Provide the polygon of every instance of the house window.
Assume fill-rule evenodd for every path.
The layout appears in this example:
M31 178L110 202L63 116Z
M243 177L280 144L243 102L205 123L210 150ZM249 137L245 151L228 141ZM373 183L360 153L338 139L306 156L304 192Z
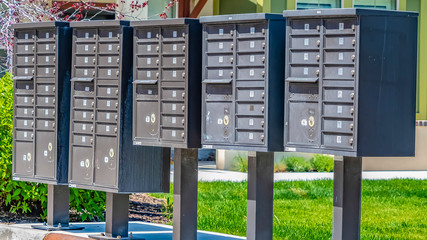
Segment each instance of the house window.
M356 8L372 8L379 9L396 10L396 0L355 0L353 1L355 9Z
M328 8L340 8L341 6L341 1L339 0L297 0L297 8L298 10L305 9L309 9Z

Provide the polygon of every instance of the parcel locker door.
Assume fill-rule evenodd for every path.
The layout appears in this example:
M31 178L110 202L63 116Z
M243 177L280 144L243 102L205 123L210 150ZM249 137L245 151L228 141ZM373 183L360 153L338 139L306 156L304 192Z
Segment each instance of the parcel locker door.
M70 160L71 162L71 173L69 177L71 182L75 183L79 183L91 185L93 172L93 166L92 168L93 160L93 152L92 147L86 147L72 146L72 156Z
M152 139L157 139L159 132L159 119L160 121L158 103L153 101L136 101L136 121L135 125L136 129L135 134L135 138Z
M55 178L56 174L55 168L56 152L56 141L55 132L41 131L36 131L36 138L37 139L36 146L36 158L35 175L39 177L48 178Z
M318 103L302 102L289 102L289 113L288 136L288 143L296 144L309 145L318 145L319 138L318 133L319 126L318 117Z
M15 144L14 154L15 153L14 173L19 175L32 176L33 174L33 163L34 159L33 148L33 142L24 142L16 141Z
M205 115L205 125L203 131L203 141L211 143L217 142L222 143L231 143L233 136L233 128L231 127L235 124L231 122L233 118L231 115L232 103L230 102L206 102Z
M118 151L117 137L113 136L96 136L95 157L95 163L94 184L103 186L112 187L117 186L116 180L117 172L117 155Z

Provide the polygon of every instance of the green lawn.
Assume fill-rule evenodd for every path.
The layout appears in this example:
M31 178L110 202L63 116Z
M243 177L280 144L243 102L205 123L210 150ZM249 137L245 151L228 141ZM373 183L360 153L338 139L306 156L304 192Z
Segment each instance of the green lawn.
M362 188L362 210L361 239L427 239L427 180L364 180ZM332 212L333 180L328 180L315 181L277 182L274 187L274 239L330 239L332 234ZM198 229L237 235L245 236L246 226L246 193L247 183L217 182L200 182L198 200ZM172 194L151 194L160 198L172 198Z

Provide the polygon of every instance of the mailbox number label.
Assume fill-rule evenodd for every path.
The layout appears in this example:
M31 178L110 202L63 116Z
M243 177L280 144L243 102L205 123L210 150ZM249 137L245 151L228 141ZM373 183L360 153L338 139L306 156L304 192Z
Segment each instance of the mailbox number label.
M49 50L49 44L46 44L45 49L48 50Z
M112 51L112 45L110 43L108 46L108 51Z
M85 51L86 51L90 50L89 49L88 45L85 45L85 49L84 47Z
M254 62L255 60L255 59L254 55L251 55L250 58L250 62Z
M25 39L28 39L28 34L26 32L25 37Z
M177 31L173 31L173 38L176 38L177 36Z
M147 45L147 51L150 52L151 50L151 45Z
M342 121L337 121L337 128L340 129L342 128Z
M309 58L308 53L304 53L304 59L305 61L309 60Z
M49 38L49 32L47 32L46 31L45 38Z
M108 57L108 63L111 63L112 61L112 57Z
M49 56L46 56L45 59L46 62L50 62L50 60Z
M309 40L310 39L306 38L304 40L304 46L308 46L309 44Z
M250 48L254 48L255 46L255 42L254 41L250 41Z
M306 75L308 75L308 68L304 68L303 70L303 74Z
M344 23L339 23L339 30L344 30Z
M112 32L109 32L109 38L112 38L113 35Z
M249 139L252 140L253 140L253 133L249 133Z
M173 51L177 51L177 45L175 44L173 44Z
M219 56L219 61L218 59L219 63L223 63L223 56Z
M224 47L224 46L223 42L219 42L219 46L218 47L219 49L223 49Z
M336 138L336 142L339 143L341 143L341 136L337 136Z
M24 49L25 47L25 51L28 51L28 45L25 45Z
M28 57L25 57L25 63L28 63Z
M341 51L339 54L338 52L338 60L342 61L344 59L343 54Z
M342 106L337 106L337 113L341 114L342 112Z
M151 37L151 32L147 32L147 38L150 39Z
M344 38L340 37L342 38L339 38L339 45L343 45L344 43Z
M219 35L223 35L224 33L224 29L220 28L222 29L219 29Z
M250 33L253 34L255 34L255 27L251 27L250 29Z
M341 75L339 76L343 75L343 68L338 68L338 75Z
M89 38L89 32L86 32L85 34L85 38Z
M305 31L309 31L309 24L304 24L304 29Z

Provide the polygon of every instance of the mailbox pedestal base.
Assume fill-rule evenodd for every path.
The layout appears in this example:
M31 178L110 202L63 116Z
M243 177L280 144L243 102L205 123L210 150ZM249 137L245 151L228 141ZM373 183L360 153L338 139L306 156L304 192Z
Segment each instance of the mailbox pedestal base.
M174 193L173 224L173 240L197 240L197 204L198 182L198 149L183 149L175 148L174 153Z
M129 218L128 216L129 212L129 194L106 193L106 214L105 233L98 235L90 235L89 237L93 239L107 239L111 240L116 239L137 239L132 236L132 233L128 234L128 230Z
M271 240L273 237L273 198L274 176L274 152L262 152L248 151L248 180L247 203L247 240Z
M79 230L84 229L84 227L69 225L69 189L67 185L54 185L48 184L48 197L47 204L48 202L47 217L47 222L42 225L32 225L32 228L37 229L49 231L70 230Z
M334 167L334 187L333 210L333 240L360 240L360 226L361 204L361 183L362 161L362 157L349 157L335 156Z

